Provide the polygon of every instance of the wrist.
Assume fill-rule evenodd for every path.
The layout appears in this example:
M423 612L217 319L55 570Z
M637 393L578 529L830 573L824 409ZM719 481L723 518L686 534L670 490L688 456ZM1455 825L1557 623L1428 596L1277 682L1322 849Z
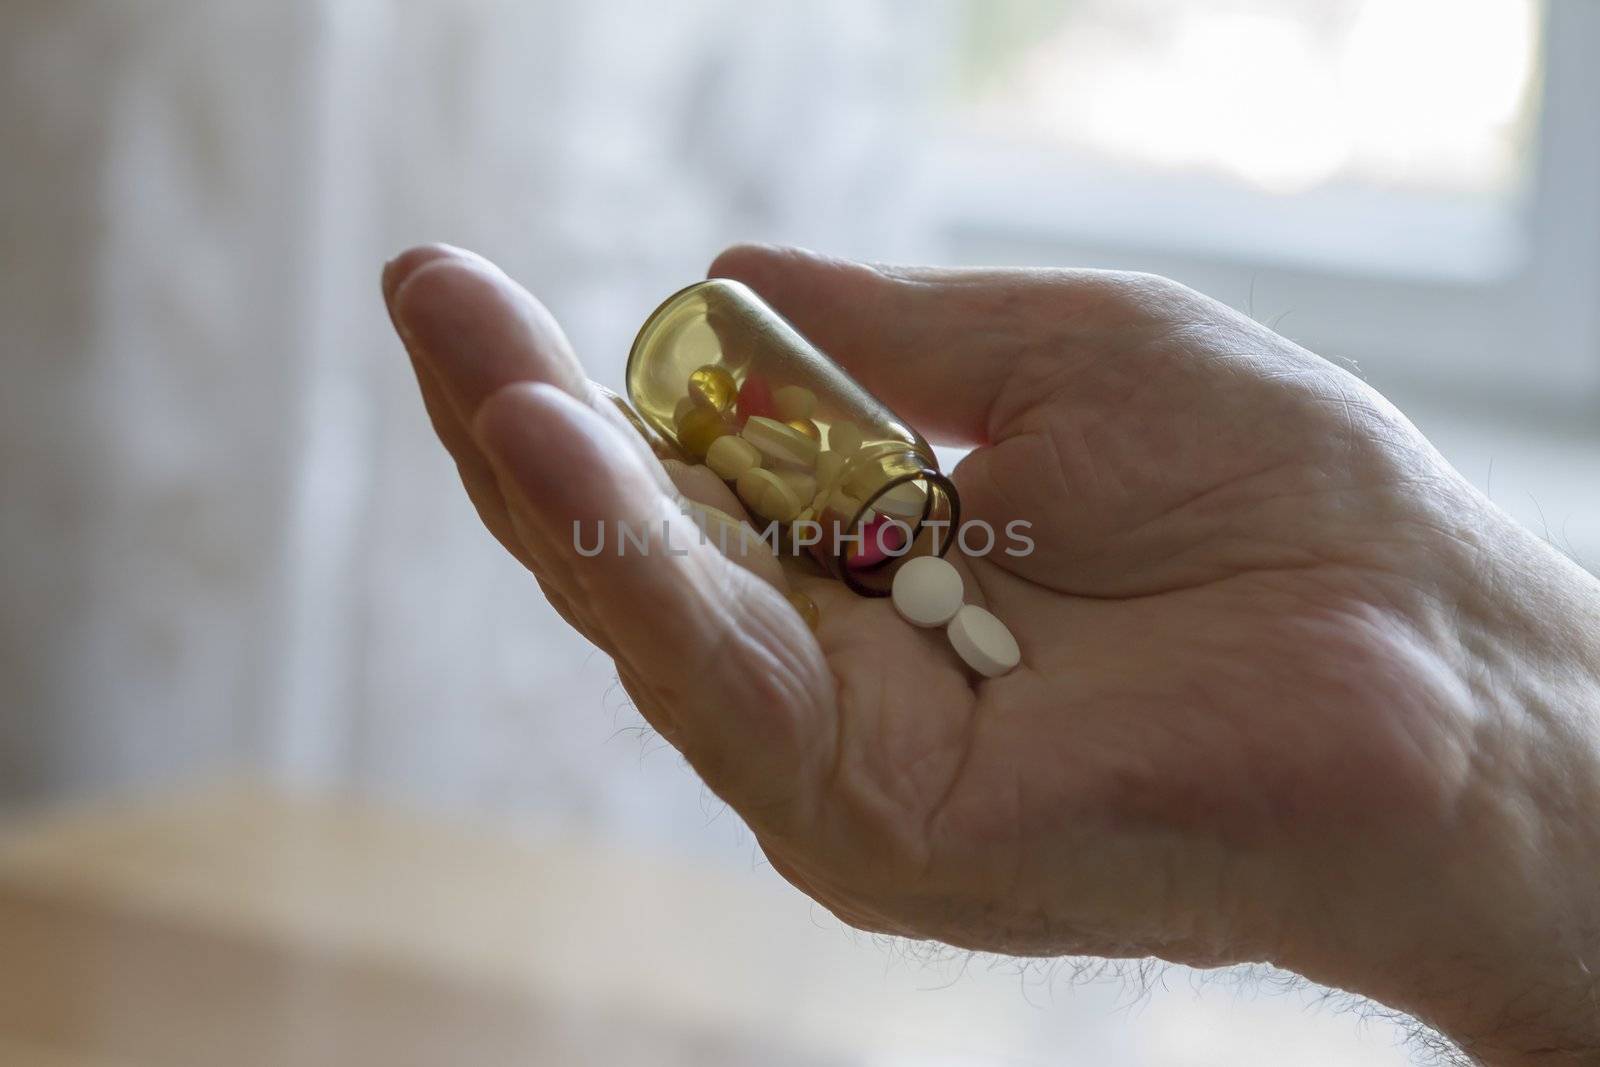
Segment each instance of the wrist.
M1600 583L1524 530L1495 513L1484 520L1485 533L1453 543L1460 556L1454 595L1441 606L1447 660L1462 684L1459 782L1442 814L1392 843L1387 899L1373 902L1363 960L1343 983L1419 1017L1487 1064L1600 1063Z

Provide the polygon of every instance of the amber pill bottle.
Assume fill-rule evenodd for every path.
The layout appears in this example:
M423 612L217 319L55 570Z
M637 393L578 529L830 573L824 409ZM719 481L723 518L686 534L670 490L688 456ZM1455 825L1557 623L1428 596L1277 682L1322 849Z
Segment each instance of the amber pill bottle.
M627 396L645 423L695 462L704 462L719 437L734 435L761 442L774 437L799 447L761 461L796 492L783 494L784 506L772 517L790 525L815 522L807 552L830 573L863 595L887 595L895 571L908 558L945 552L954 540L960 509L956 491L922 437L742 283L715 278L689 286L666 299L645 321L631 349L626 372Z

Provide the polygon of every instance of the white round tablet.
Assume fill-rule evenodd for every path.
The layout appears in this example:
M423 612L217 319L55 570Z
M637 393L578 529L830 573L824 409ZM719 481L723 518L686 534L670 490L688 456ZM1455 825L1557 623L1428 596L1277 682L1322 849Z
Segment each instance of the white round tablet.
M994 678L1005 674L1020 663L1020 649L1014 637L1003 623L989 611L974 605L967 605L960 608L948 625L947 634L958 655L974 670L985 677Z
M949 622L961 610L964 591L963 581L955 567L943 558L924 556L908 560L896 571L891 588L891 599L896 610L907 622L920 627L937 627Z

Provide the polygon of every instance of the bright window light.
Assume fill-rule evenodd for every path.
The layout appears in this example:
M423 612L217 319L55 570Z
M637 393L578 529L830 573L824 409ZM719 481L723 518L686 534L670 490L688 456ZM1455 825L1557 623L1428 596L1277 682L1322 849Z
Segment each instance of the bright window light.
M1214 175L1272 194L1297 194L1335 185L1503 199L1521 191L1536 127L1542 2L1530 0L970 0L965 4L961 76L951 115L958 129L1146 171Z

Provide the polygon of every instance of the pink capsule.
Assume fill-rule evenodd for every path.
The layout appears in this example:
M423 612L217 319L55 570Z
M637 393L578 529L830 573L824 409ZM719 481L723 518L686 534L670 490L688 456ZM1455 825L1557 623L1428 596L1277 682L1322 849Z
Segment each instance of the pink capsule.
M862 539L860 546L852 544L847 557L846 566L853 570L867 570L900 553L905 546L908 534L905 523L885 515L876 515L858 528Z

